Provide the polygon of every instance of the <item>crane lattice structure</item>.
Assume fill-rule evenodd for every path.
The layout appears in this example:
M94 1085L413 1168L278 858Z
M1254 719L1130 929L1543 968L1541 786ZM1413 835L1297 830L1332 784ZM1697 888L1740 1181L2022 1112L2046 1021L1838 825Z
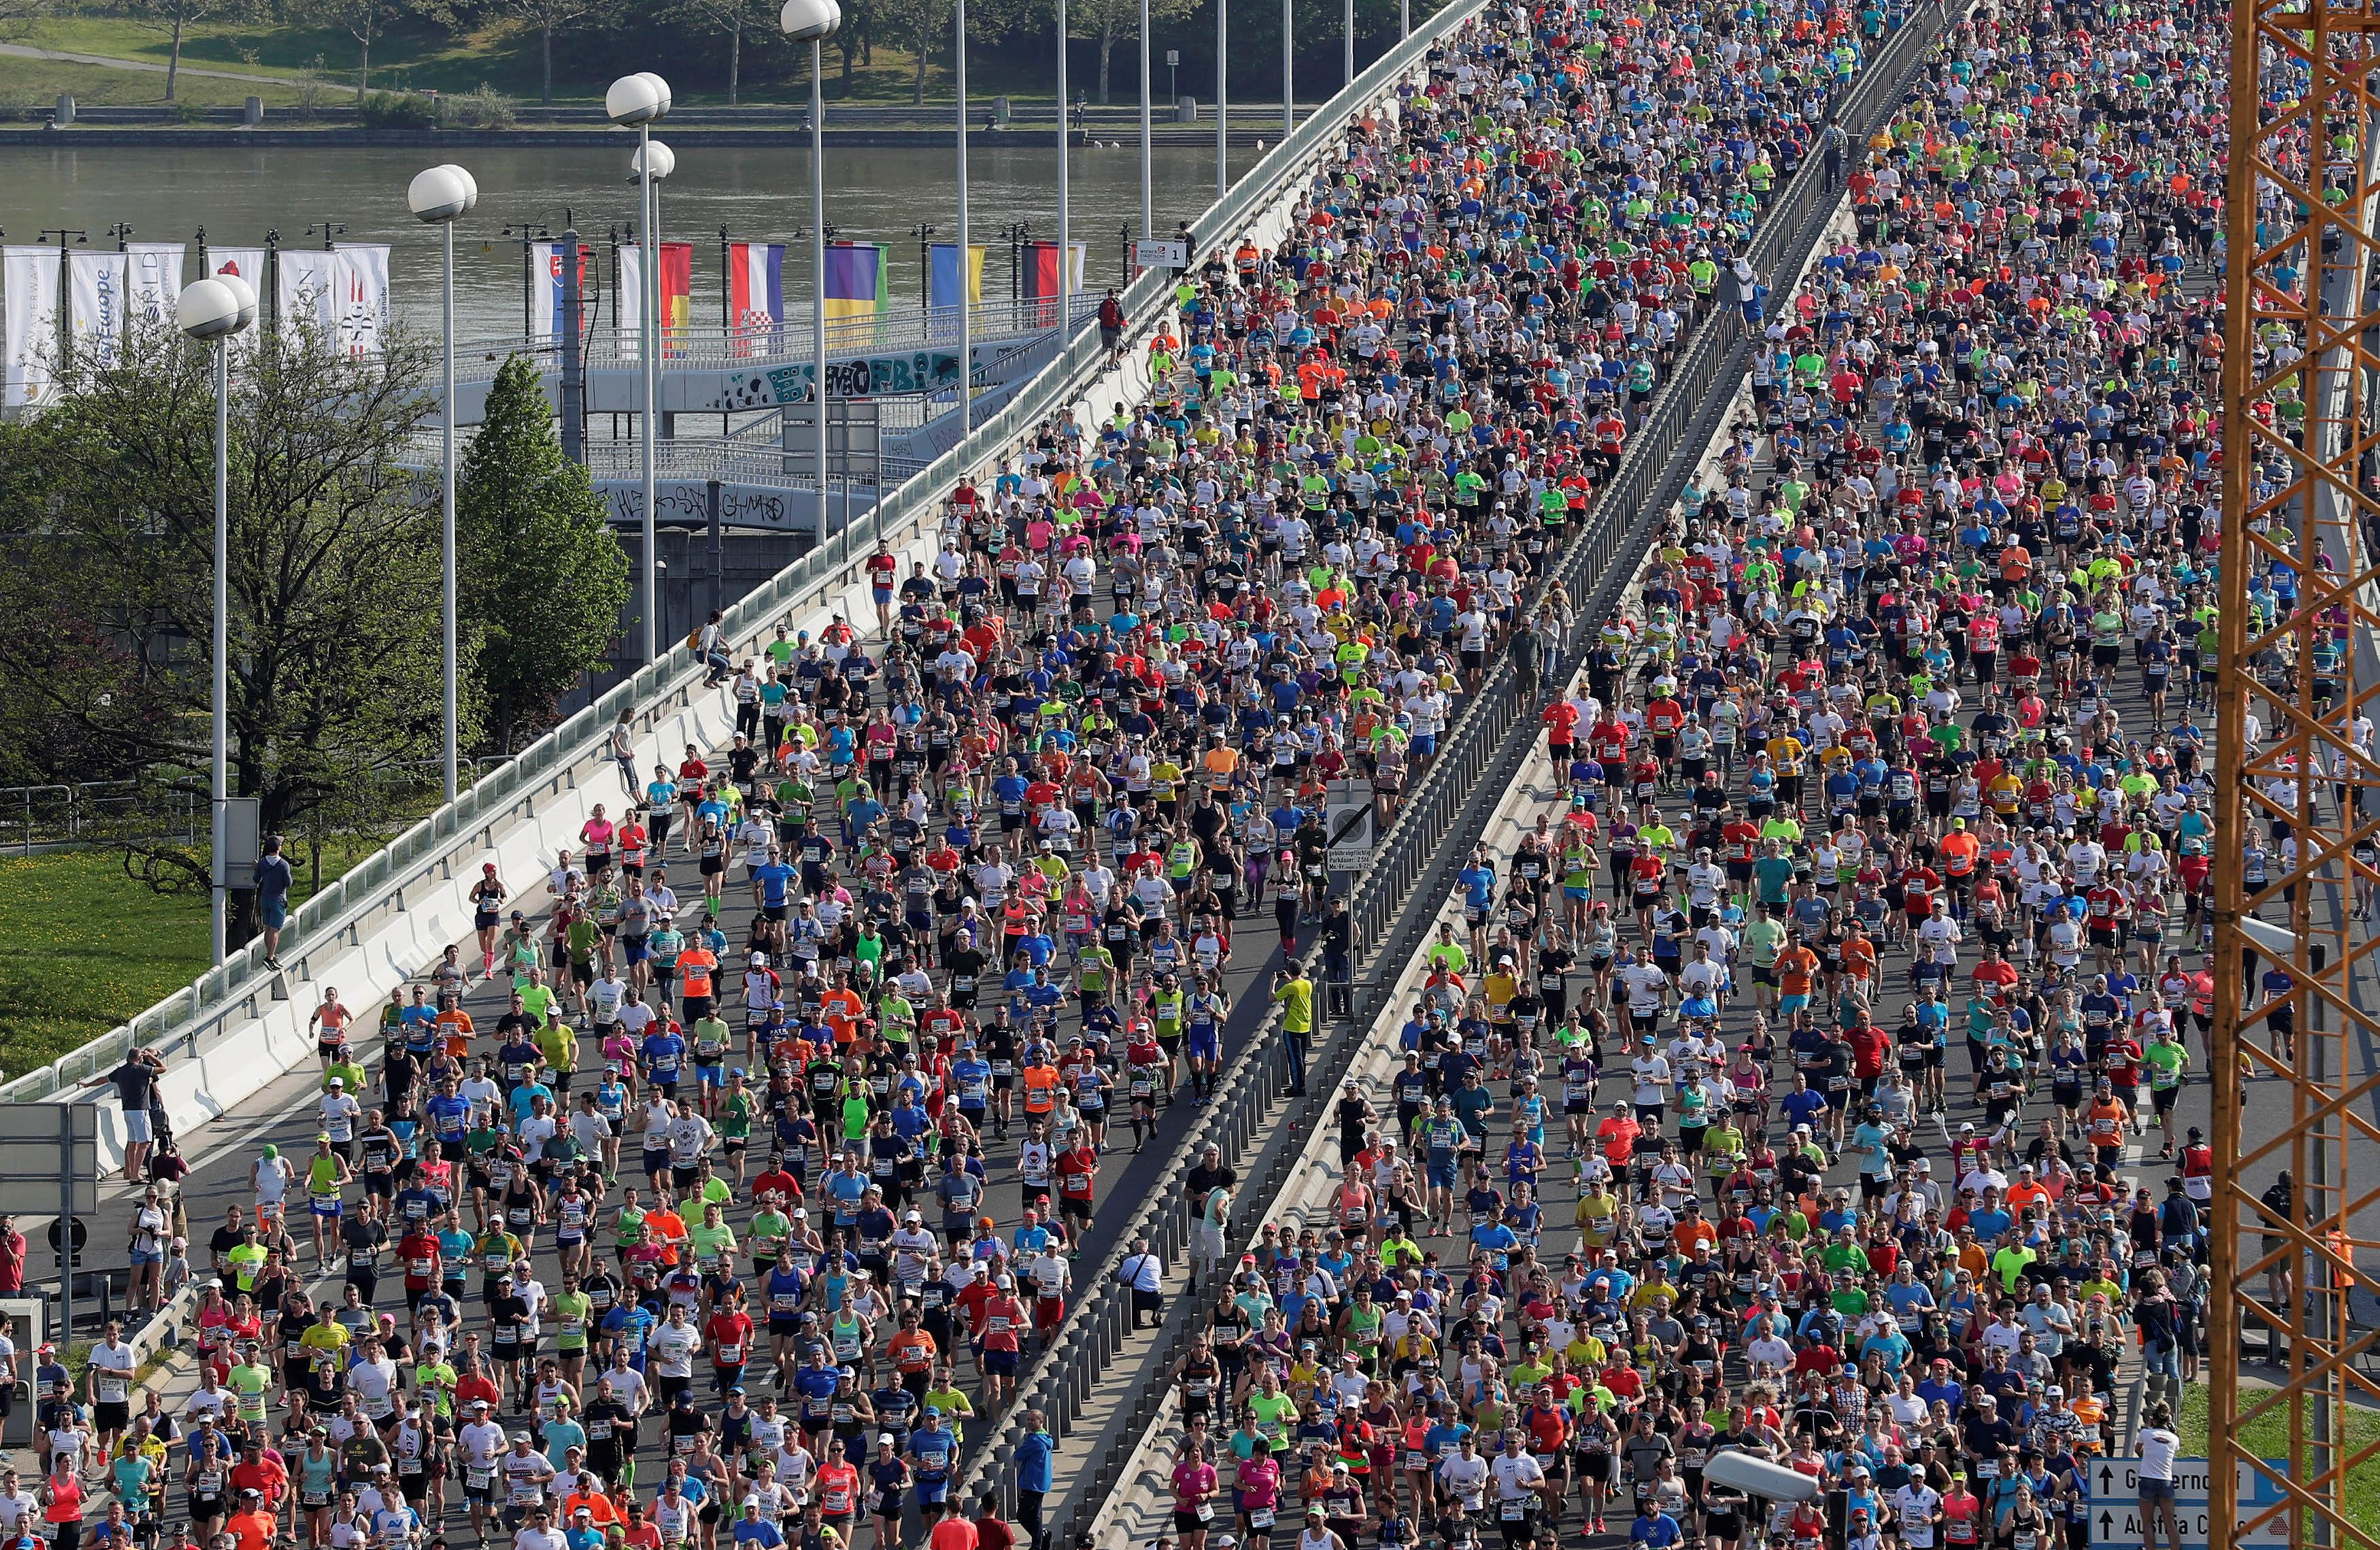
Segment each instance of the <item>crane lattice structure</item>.
M2374 1320L2352 1318L2358 1260L2380 1212L2380 983L2371 926L2354 920L2357 895L2380 880L2368 860L2380 829L2380 769L2358 734L2380 686L2374 535L2380 535L2380 423L2374 391L2380 379L2380 9L2320 0L2240 0L2232 15L2223 415L2215 941L2217 985L2210 1059L2216 1156L2211 1239L2210 1521L2238 1525L2237 1539L2303 1546L2380 1546L2345 1516L2349 1480L2380 1447L2348 1446L2349 1405L2380 1403ZM2298 607L2281 614L2252 612L2249 576L2277 563L2300 577ZM2277 864L2251 890L2241 859L2247 834L2272 832ZM2268 1463L2252 1445L2253 1424L2276 1414L2286 1419L2287 1459ZM2242 1384L2243 1347L2273 1381ZM2250 1144L2242 1118L2252 1095L2264 1140Z

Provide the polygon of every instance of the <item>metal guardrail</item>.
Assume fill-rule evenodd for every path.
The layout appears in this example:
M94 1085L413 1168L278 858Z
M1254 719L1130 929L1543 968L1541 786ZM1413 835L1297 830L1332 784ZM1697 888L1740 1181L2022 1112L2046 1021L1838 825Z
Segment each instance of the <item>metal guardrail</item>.
M137 780L0 787L0 853L30 854L42 846L79 844L123 837L177 837L191 842L200 830L198 801L193 795Z
M1597 624L1610 613L1633 567L1624 558L1641 553L1693 466L1679 454L1706 444L1733 394L1751 340L1738 307L1718 307L1698 324L1693 340L1627 443L1621 466L1598 499L1583 531L1572 538L1552 571L1578 609L1576 637L1538 682L1566 683L1581 670ZM1442 738L1440 754L1413 787L1370 864L1397 890L1419 890L1443 864L1443 841L1476 792L1500 792L1512 777L1534 737L1534 704L1509 654L1500 657ZM1940 0L1923 0L1904 16L1837 111L1836 122L1852 127L1842 167L1899 101L1950 15ZM1842 184L1829 180L1823 148L1816 146L1762 218L1745 256L1766 281L1799 268L1839 203ZM1359 1012L1374 1011L1386 986L1369 977L1358 985ZM1398 964L1406 954L1391 951L1382 961ZM1531 601L1542 600L1550 584L1540 584Z
M1309 1132L1329 1122L1330 1097L1378 1015L1378 977L1393 975L1411 956L1414 939L1437 916L1468 842L1447 842L1477 827L1502 796L1513 771L1493 781L1476 778L1513 747L1525 754L1534 732L1515 725L1523 709L1508 660L1499 665L1502 692L1492 699L1486 686L1451 738L1398 820L1406 849L1392 866L1375 857L1349 898L1358 965L1351 1016L1308 1052L1305 1091L1289 1114L1272 1116L1288 1087L1278 1012L1268 1017L1227 1068L1206 1112L1132 1221L1050 1351L1038 1361L993 1433L982 1439L956 1500L995 1492L1013 1506L1014 1483L1003 1468L1032 1409L1061 1436L1089 1403L1106 1369L1130 1337L1131 1300L1114 1279L1135 1237L1172 1268L1188 1250L1195 1225L1184 1187L1188 1169L1211 1141L1237 1166L1260 1137L1263 1150L1244 1171L1238 1215L1226 1241L1243 1241L1255 1215L1280 1193ZM1730 310L1706 321L1689 369L1677 375L1653 411L1664 430L1639 442L1621 478L1640 492L1669 478L1695 426L1713 418L1700 411L1743 335L1739 313ZM1752 251L1756 266L1782 252L1806 253L1820 235L1840 190L1815 159L1765 215ZM1071 1544L1088 1525L1168 1392L1162 1384L1142 1386L1114 1435L1119 1438L1067 1494L1074 1506L1065 1523L1050 1526L1053 1544ZM1846 101L1849 116L1863 124L1899 94L1938 26L1939 7L1925 6L1936 26L1901 24ZM1562 568L1566 585L1593 559L1609 573L1629 490L1617 482L1597 508L1613 518L1572 545ZM1160 1334L1161 1371L1204 1320L1204 1304L1178 1297ZM1480 6L1460 6L1443 25L1460 25ZM1320 966L1318 948L1302 961L1310 975Z
M766 329L705 323L665 332L662 355L664 369L759 369L810 361L810 308L788 301L785 320ZM892 354L927 349L955 349L960 342L957 309L895 306L884 312L856 318L830 319L826 326L829 355ZM978 348L1046 335L1059 325L1056 299L997 299L979 302L973 310L971 344ZM458 340L455 345L458 381L488 381L509 357L525 356L551 371L561 369L560 336L540 333ZM592 305L584 336L584 366L589 369L633 368L638 360L637 342L595 318ZM1075 328L1095 318L1104 288L1096 285L1070 296L1068 312Z
M647 665L293 911L280 944L284 973L303 980L315 955L334 956L404 910L407 890L443 884L488 847L498 826L532 814L539 799L610 768L610 729L625 714L636 728L706 692L704 664L680 645ZM835 544L807 554L728 610L722 624L737 649L758 649L772 624L799 600L856 579L856 563L880 539L895 542L939 512L962 472L988 465L1106 372L1108 357L1094 330L1077 330L1043 371L954 448L880 501ZM38 1101L115 1065L137 1042L172 1058L193 1055L273 995L275 979L256 940L229 954L225 962L119 1027L0 1088L0 1102ZM1238 236L1243 225L1386 80L1421 58L1430 42L1475 12L1486 0L1461 0L1425 31L1406 40L1271 151L1190 226L1194 254ZM1169 297L1173 276L1152 271L1137 279L1120 297L1127 317L1143 321Z

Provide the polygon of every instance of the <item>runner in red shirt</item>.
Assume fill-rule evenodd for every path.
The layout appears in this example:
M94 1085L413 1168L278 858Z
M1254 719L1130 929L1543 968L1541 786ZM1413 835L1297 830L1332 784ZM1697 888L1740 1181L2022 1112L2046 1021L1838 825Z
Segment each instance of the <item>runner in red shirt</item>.
M716 1308L701 1327L709 1348L717 1388L722 1393L742 1380L743 1369L750 1355L755 1325L744 1308L744 1290L737 1286L729 1291L727 1303Z
M1014 1276L1002 1272L990 1294L979 1302L974 1327L990 1407L1003 1404L1014 1395L1022 1336L1027 1322L1027 1311L1015 1293Z

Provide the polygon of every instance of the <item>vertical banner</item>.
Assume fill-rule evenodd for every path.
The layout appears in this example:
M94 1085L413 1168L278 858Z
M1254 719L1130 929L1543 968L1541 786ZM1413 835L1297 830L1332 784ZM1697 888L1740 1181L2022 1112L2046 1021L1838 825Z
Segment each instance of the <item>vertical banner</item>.
M182 285L186 244L176 243L130 243L127 249L129 261L129 313L135 327L173 326Z
M15 409L46 401L53 390L60 302L58 266L55 249L11 245L0 250L0 303L5 303L5 387L0 389L0 404Z
M692 244L665 242L660 245L660 307L658 315L664 357L684 353L686 333L692 324ZM619 248L620 277L615 312L617 355L622 361L638 361L644 295L642 280L643 250L640 245L629 244Z
M1022 248L1021 289L1025 299L1048 301L1049 305L1038 310L1040 326L1052 326L1058 322L1055 303L1060 292L1058 245L1053 242L1027 241ZM1071 243L1071 260L1068 288L1071 294L1080 294L1084 288L1087 247L1087 243Z
M727 270L727 311L731 323L731 352L738 357L782 352L785 314L783 293L784 245L737 241L729 245Z
M955 309L961 303L961 261L957 243L936 243L929 245L928 302L930 310ZM979 307L982 300L982 284L987 247L970 244L966 254L964 293L966 302Z
M664 357L684 355L687 347L687 337L693 323L692 283L693 266L693 243L664 241L658 246L660 321Z
M207 275L232 274L245 280L257 293L261 305L270 299L264 293L270 270L267 250L261 248L211 247L205 250L202 267Z
M70 256L68 303L68 332L76 352L103 369L120 364L127 321L129 266L126 252L75 250Z
M559 338L565 330L563 243L539 242L531 245L531 287L528 312L531 338ZM578 256L579 281L582 298L591 298L596 288L591 285L591 248L582 241Z
M830 323L880 315L890 309L889 276L885 246L874 243L833 243L825 248L824 312Z
M614 290L615 354L624 362L640 361L642 317L645 292L642 281L642 251L636 244L616 247L617 282Z
M334 250L329 307L329 333L339 348L352 357L374 356L382 351L391 319L390 279L390 248L385 245L343 245Z
M285 248L278 253L274 317L275 328L292 333L310 325L321 330L326 337L335 337L337 323L335 303L337 257L334 251Z

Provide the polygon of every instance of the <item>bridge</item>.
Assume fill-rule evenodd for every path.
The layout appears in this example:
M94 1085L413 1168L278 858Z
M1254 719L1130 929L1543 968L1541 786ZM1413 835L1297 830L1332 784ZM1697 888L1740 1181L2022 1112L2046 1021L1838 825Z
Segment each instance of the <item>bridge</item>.
M1180 1278L1193 1241L1182 1185L1210 1142L1245 1179L1232 1242L1247 1241L1260 1220L1320 1223L1337 1156L1331 1103L1342 1073L1381 1094L1395 1020L1417 982L1417 954L1451 895L1451 879L1475 840L1507 846L1557 799L1560 778L1546 763L1530 684L1497 661L1360 876L1342 880L1355 924L1354 1014L1316 1042L1314 1084L1292 1095L1271 1053L1280 1028L1245 970L1212 1105L1168 1113L1148 1158L1102 1161L1100 1217L1075 1273L1080 1302L1023 1380L1022 1398L971 1432L965 1495L1003 1490L1026 1402L1048 1414L1061 1440L1061 1483L1049 1505L1072 1534L1163 1522L1154 1482L1179 1415L1167 1375L1196 1320ZM165 1054L165 1105L200 1164L200 1201L231 1200L256 1144L303 1142L313 1132L314 1050L306 1018L326 984L360 1009L411 983L472 925L468 889L489 859L509 878L540 878L597 805L631 799L610 754L613 725L625 717L640 766L733 742L735 708L681 649L655 661L308 902L294 918L276 969L253 946L127 1027L0 1091L0 1103L64 1102L137 1043ZM853 558L885 539L906 565L928 555L943 505L962 473L981 475L1061 408L1087 422L1116 400L1141 401L1148 390L1140 350L1163 310L1170 277L1146 275L1123 297L1135 327L1119 366L1083 331L1014 313L975 351L976 427L965 437L934 398L957 387L956 344L927 318L837 334L827 364L892 407L881 478L832 515L852 542L815 550L728 612L736 653L754 652L782 626L817 632L833 613L872 618ZM821 515L816 468L804 468L783 411L805 399L816 371L789 324L791 350L716 332L688 335L664 377L663 413L750 417L718 436L674 436L662 444L662 500L690 516L717 487L739 525L803 527ZM1752 344L1735 310L1710 313L1647 415L1596 515L1556 572L1591 620L1625 597L1659 515L1727 426ZM1247 236L1269 247L1287 227L1290 206L1351 122L1409 80L1427 50L1484 8L1463 0L1372 67L1193 225L1201 256ZM1783 292L1840 212L1840 176L1814 158L1764 212L1752 261ZM1855 132L1881 124L1947 17L1928 3L1867 66L1843 113ZM1145 1235L1168 1263L1175 1312L1149 1337L1113 1280L1131 1239ZM633 412L637 365L599 341L586 378L590 413ZM470 424L504 353L529 346L559 391L552 342L484 342L455 413ZM625 443L593 442L589 461L616 503L637 471ZM103 1167L120 1161L126 1132L110 1097L96 1107Z
M826 325L831 455L824 521L820 515L814 422L808 406L817 373L808 309L790 305L785 325L762 331L711 325L673 331L665 342L657 390L656 515L661 523L703 527L715 515L725 528L824 535L844 530L884 491L915 477L959 444L959 342L955 309L904 309ZM642 526L642 463L635 423L644 402L637 341L591 326L583 336L580 400L588 428L616 424L619 436L587 436L582 454L616 525L632 530ZM995 415L1058 357L1066 339L1096 319L1100 294L1070 296L1062 330L1055 298L987 300L973 309L969 351L975 418ZM565 391L564 342L552 335L495 337L457 342L455 410L458 429L478 424L497 370L510 358L526 358L539 367L548 402L559 412ZM411 466L437 468L443 389L432 384L432 409L412 440ZM687 424L708 425L717 415L721 434L687 433Z

